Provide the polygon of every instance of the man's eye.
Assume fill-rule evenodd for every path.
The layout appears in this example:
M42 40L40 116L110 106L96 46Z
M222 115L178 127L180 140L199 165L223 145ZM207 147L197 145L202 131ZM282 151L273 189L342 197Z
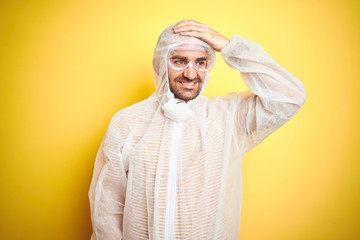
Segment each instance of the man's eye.
M195 63L199 66L205 66L206 65L206 61L198 61Z
M184 64L184 61L182 60L178 60L174 62L176 63L174 64L180 65Z

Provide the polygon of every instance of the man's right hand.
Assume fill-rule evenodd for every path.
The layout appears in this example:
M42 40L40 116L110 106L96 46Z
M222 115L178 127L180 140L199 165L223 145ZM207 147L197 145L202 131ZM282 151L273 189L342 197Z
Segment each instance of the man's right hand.
M198 38L203 41L210 45L215 51L220 51L231 41L225 37L209 27L208 25L200 23L194 20L184 20L180 22L179 22L173 27L173 31L174 33L178 33L181 35L194 37Z

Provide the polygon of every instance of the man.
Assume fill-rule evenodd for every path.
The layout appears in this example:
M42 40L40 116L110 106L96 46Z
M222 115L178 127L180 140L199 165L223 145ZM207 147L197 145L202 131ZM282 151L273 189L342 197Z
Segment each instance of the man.
M280 66L257 44L236 35L229 40L206 25L192 20L185 20L166 28L160 36L154 53L153 64L156 91L150 98L119 111L112 119L102 142L96 158L94 174L89 193L93 227L93 239L238 239L240 226L241 186L241 167L242 155L254 147L298 112L306 98L305 90L301 82ZM209 73L215 62L215 51L219 51L229 66L240 71L242 78L251 91L232 93L223 98L217 97L210 100L202 95L209 78Z

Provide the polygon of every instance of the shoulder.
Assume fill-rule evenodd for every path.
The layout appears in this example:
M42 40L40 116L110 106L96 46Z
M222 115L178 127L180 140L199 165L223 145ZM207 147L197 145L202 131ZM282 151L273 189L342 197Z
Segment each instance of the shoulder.
M224 108L229 110L230 107L230 109L237 106L242 99L246 96L249 95L249 91L245 91L240 93L232 92L223 97L216 96L210 100L209 101L208 107L211 108L220 109L224 109Z
M132 135L140 129L144 128L146 121L151 121L154 115L156 107L155 108L156 100L150 98L122 109L115 113L111 119L105 134L104 141L104 145L108 146L112 145L121 146L130 139Z
M228 104L227 98L216 96L212 98L211 99L207 98L201 99L203 100L198 102L202 104L202 105L206 107L206 111L209 112L222 112L227 108Z
M132 132L136 132L138 129L143 128L147 125L150 124L153 119L158 108L158 102L156 98L149 98L122 109L115 113L110 122L108 129L111 132L116 135L125 138Z
M239 101L241 98L241 94L233 92L228 94L224 97L222 97L216 96L210 99L206 97L203 97L199 99L197 111L198 111L200 115L205 113L208 117L209 118L214 117L218 118L222 116L223 117L226 115L231 114L231 115L235 112L238 105Z
M127 107L122 109L115 113L110 122L110 126L111 125L118 128L123 128L127 126L131 126L137 123L142 123L151 120L156 110L156 107L157 103L156 99L150 98L147 99L139 102Z

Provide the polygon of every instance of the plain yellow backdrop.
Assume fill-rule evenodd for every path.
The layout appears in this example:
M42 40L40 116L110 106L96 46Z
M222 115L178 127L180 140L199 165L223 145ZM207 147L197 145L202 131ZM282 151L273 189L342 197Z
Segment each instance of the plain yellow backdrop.
M360 239L359 143L359 41L360 33L359 1L316 1L312 0L294 1L231 1L227 0L207 1L87 1L22 0L0 2L0 164L0 239L47 239L90 239L91 229L87 192L90 184L95 156L102 137L112 116L120 109L146 98L154 91L151 61L157 39L162 30L171 24L184 19L194 19L207 24L229 38L235 33L260 44L276 61L304 83L308 97L303 109L289 122L244 157L243 168L243 200L240 239L252 240L325 239ZM211 97L218 95L223 96L229 92L246 90L238 72L229 68L218 54L217 64L210 75L210 83L204 95Z

